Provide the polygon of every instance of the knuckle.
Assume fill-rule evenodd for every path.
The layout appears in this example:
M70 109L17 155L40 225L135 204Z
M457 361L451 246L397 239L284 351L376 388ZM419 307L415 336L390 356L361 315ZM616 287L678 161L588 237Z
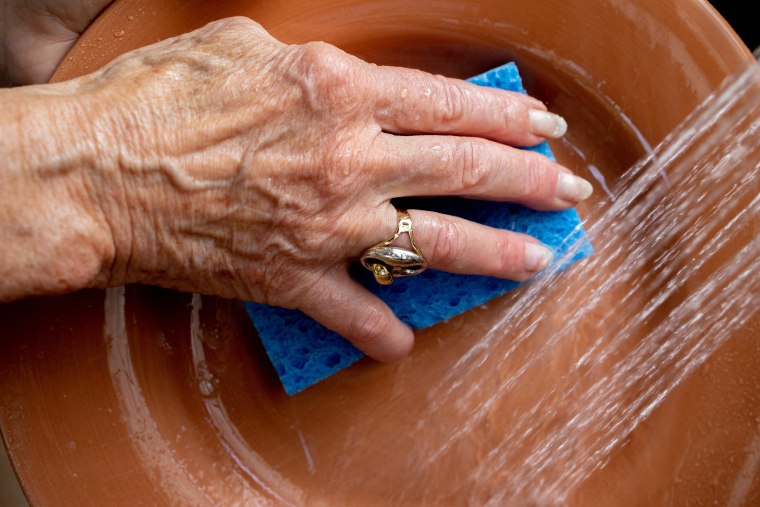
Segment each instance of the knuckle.
M473 140L462 140L455 145L455 153L453 159L460 172L461 180L461 189L466 190L476 188L482 185L487 177L488 173L488 169L483 160L486 158L484 146L480 143Z
M308 223L308 234L304 234L297 237L293 238L292 242L295 247L301 251L303 255L313 256L316 253L322 252L325 254L331 253L325 247L326 242L332 239L332 230L329 219L320 217L311 211L302 214Z
M527 119L528 109L522 102L510 94L499 94L499 108L502 113L501 117L504 123L502 127L506 130L514 129L519 125L520 119L525 118Z
M224 30L246 32L250 31L255 32L263 32L264 30L260 24L245 16L232 16L234 17L225 18L215 22L212 25Z
M367 308L365 314L358 318L357 324L352 336L352 340L357 346L362 347L371 346L380 342L386 337L387 331L390 325L390 319L387 313L375 308Z
M281 284L287 274L287 267L284 262L270 261L261 266L257 266L249 270L247 274L247 278L252 285L260 287L261 294L260 299L265 304L283 306L287 306L288 296L282 288Z
M498 264L496 268L499 273L518 273L521 271L520 267L523 262L524 243L514 238L503 238L497 242L498 253L497 260Z
M546 162L541 155L526 151L523 152L522 171L523 177L522 194L526 197L544 197L550 195L553 189L551 184L550 177Z
M251 46L266 41L275 41L261 25L247 17L237 16L212 22L201 29L175 39L182 40L185 36L197 44L205 46L210 45L215 55L221 50L223 54L230 55L244 60L250 58Z
M323 67L330 67L331 60L335 57L334 47L326 43L318 41L313 41L298 46L298 51L300 62L307 70L314 68L321 69Z
M461 122L466 115L469 101L468 96L463 89L454 82L449 79L442 76L437 76L440 99L440 103L437 108L437 122L444 124L457 124Z
M325 189L331 194L344 198L354 192L361 184L365 183L365 177L367 166L367 155L364 149L353 142L347 141L337 141L334 146L325 157L321 174L321 179Z
M241 277L249 292L253 294L255 300L268 305L287 307L292 307L293 300L292 295L293 283L293 279L300 276L299 269L286 259L281 245L278 241L266 240L266 248L260 262L252 262L246 263L246 268Z
M437 225L431 248L431 257L438 266L445 266L453 264L459 256L459 246L462 239L462 232L456 223L448 220L443 220Z
M307 81L312 86L313 90L323 98L342 99L354 88L358 81L355 63L350 56L332 45L322 42L310 42L297 47L297 67L299 72Z

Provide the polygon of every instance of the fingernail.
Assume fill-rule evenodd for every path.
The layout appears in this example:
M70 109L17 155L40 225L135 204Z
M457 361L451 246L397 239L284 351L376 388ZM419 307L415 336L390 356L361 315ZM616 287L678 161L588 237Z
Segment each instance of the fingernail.
M579 202L588 198L593 192L593 186L586 180L570 173L560 172L558 178L556 193L557 197L564 200L574 202Z
M541 244L528 241L525 244L525 261L524 261L526 270L533 272L539 271L545 269L551 263L553 256L552 252L547 248Z
M533 109L529 112L531 132L536 135L554 139L562 137L567 131L567 123L564 118L556 114L545 111Z

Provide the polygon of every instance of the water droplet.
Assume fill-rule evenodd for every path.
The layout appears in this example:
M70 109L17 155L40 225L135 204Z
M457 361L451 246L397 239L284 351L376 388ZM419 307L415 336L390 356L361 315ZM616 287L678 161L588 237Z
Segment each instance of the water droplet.
M218 383L217 377L210 371L206 361L201 361L196 366L198 382L198 389L202 397L212 397L216 395L216 390Z
M202 396L207 397L212 397L215 393L216 389L212 380L204 378L204 379L199 380L198 387L200 392Z

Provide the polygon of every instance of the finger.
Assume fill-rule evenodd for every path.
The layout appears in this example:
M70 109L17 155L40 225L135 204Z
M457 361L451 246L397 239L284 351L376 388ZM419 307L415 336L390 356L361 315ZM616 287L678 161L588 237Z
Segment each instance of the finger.
M567 123L561 116L548 112L544 104L536 99L520 93L475 85L461 80L431 75L417 70L392 67L376 67L377 77L374 81L378 87L378 98L375 119L385 131L400 134L450 134L466 136L481 137L516 146L530 146L538 144L546 138L558 138L564 135L567 129Z
M516 202L536 209L547 210L565 209L574 206L591 195L593 188L589 182L541 154L511 147L483 139L446 136L410 136L404 137L385 135L377 140L377 153L381 154L373 162L384 179L379 189L386 197L454 195L499 201Z
M453 273L489 276L520 281L528 280L551 263L553 253L536 239L524 234L493 228L457 217L423 210L408 210L412 220L415 241L432 269L437 269ZM395 226L397 220L394 208L391 205L384 222ZM398 240L402 246L409 240L403 234ZM393 227L380 227L378 233L386 233Z
M412 329L398 319L387 305L351 278L343 266L340 270L335 270L320 280L310 300L299 308L318 322L349 340L355 346L374 359L385 362L395 361L407 356L413 346L414 336Z

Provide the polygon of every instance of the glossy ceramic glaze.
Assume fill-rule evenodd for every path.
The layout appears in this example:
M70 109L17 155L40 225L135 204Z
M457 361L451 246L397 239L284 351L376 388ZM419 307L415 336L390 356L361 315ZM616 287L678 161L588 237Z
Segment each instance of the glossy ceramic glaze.
M12 459L31 502L41 505L205 505L270 503L304 505L456 505L480 503L464 477L498 433L485 428L431 467L415 467L415 460L462 423L454 415L413 433L418 414L427 408L431 388L520 295L519 291L444 324L417 333L417 346L408 361L384 366L367 360L292 398L285 396L240 303L146 287L131 287L29 300L0 307L0 421ZM59 81L94 70L121 53L231 15L248 15L286 43L325 40L375 63L411 66L462 78L513 59L520 65L528 89L569 120L571 129L565 142L552 144L560 160L583 174L592 162L610 182L660 140L727 76L751 56L707 3L683 0L519 1L485 0L221 2L124 0L115 2L85 33L54 76ZM574 505L724 504L740 480L747 505L760 503L760 484L756 472L743 477L747 456L760 455L760 328L756 319L741 330L678 388L567 501ZM572 357L559 350L545 358L544 376L528 379L519 396L494 409L490 423L508 427L519 404L538 395L553 371ZM528 347L494 371L483 369L484 397L492 375L508 375L535 350ZM560 322L564 306L557 301L546 302ZM570 287L578 281L572 271L560 281ZM593 339L579 334L578 344Z

